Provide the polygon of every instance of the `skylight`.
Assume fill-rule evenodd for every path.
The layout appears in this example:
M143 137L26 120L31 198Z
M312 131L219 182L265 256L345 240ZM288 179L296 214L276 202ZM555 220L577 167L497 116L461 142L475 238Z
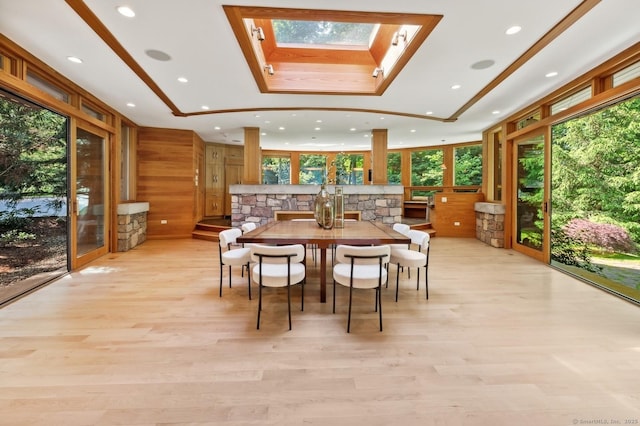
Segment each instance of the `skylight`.
M347 11L231 6L223 7L261 93L382 95L387 88L443 17L439 15L432 15Z
M349 23L326 21L307 21L295 20L273 19L272 24L277 45L281 46L289 44L332 45L355 46L369 47L379 25L370 23Z

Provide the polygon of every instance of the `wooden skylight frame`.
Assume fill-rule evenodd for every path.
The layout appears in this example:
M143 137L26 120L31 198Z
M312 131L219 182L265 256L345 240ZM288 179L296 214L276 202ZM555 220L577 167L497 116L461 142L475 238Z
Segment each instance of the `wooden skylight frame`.
M322 10L235 6L224 5L224 10L259 89L263 93L361 95L382 95L387 88L436 26L443 15L436 15ZM375 36L368 48L360 46L313 45L277 46L272 24L274 19L380 24ZM395 46L391 43L396 32L402 32L405 26L411 26L413 35ZM260 27L265 38L261 41L254 30ZM376 68L384 68L375 79L372 74ZM271 74L268 65L274 70Z

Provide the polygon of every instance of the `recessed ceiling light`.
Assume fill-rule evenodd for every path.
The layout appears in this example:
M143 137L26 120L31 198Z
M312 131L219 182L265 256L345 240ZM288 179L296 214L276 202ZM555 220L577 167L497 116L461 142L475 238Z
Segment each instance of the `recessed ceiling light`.
M187 83L188 81L188 79L184 77L179 77L177 80L182 83Z
M135 13L130 7L126 6L119 6L118 8L117 6L117 11L122 15L130 18L135 17Z
M168 54L162 51L153 49L149 49L144 52L151 58L160 61L167 61L171 60L171 56Z
M209 110L209 106L205 105L204 105L200 107L202 108L200 109L205 110Z
M386 118L384 117L380 117L380 120L384 120Z
M281 126L280 125L279 130L285 130L285 127Z
M459 84L455 84L451 86L452 91L453 90L456 90L461 88L461 85Z
M68 56L67 59L72 62L74 63L81 64L83 62L82 59L79 58L74 56Z
M262 132L261 135L261 136L265 136L268 134L266 132Z
M416 131L416 129L411 129L410 131L411 133L415 133Z
M130 102L129 102L126 104L127 106L132 108L136 106L134 103Z
M521 31L522 27L516 25L509 28L505 31L505 34L509 35L513 35L516 34Z
M432 111L428 111L424 114L428 115L432 115L434 113Z
M320 119L316 120L316 123L322 123L322 121L323 120Z
M352 128L354 127L350 128L350 131L353 131L351 132L356 131L356 128Z
M269 120L265 120L264 122L265 124L269 124L272 122Z
M217 130L221 130L221 127L219 126L214 126L214 129Z
M314 130L317 131L321 130L321 128L319 127L315 127Z
M499 110L495 110L491 112L493 113L492 114L496 115L501 113L500 112Z
M552 72L548 72L550 73L545 74L545 77L549 78L554 77L558 75L558 72L554 71Z

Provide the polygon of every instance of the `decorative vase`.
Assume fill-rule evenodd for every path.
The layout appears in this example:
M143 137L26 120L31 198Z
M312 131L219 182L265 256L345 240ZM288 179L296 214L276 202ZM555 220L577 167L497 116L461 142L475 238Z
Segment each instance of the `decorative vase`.
M335 213L334 226L337 228L344 228L344 202L343 189L340 185L335 187L334 206Z
M318 225L326 229L330 229L333 225L333 204L331 197L326 188L326 186L322 183L320 191L317 195L314 204L314 216L316 221Z

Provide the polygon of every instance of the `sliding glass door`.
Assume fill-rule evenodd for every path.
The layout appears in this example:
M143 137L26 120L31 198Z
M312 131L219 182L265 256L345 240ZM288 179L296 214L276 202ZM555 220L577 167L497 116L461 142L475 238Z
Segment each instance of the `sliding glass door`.
M545 247L547 240L545 221L546 221L545 184L544 178L545 172L544 135L525 138L514 143L513 185L514 191L513 197L514 202L513 209L515 216L513 233L514 237L513 248L539 260L545 261Z
M75 133L72 184L72 193L71 226L74 231L72 240L73 268L78 267L108 252L109 218L109 206L107 170L108 160L108 134L102 130L86 125L77 125Z

